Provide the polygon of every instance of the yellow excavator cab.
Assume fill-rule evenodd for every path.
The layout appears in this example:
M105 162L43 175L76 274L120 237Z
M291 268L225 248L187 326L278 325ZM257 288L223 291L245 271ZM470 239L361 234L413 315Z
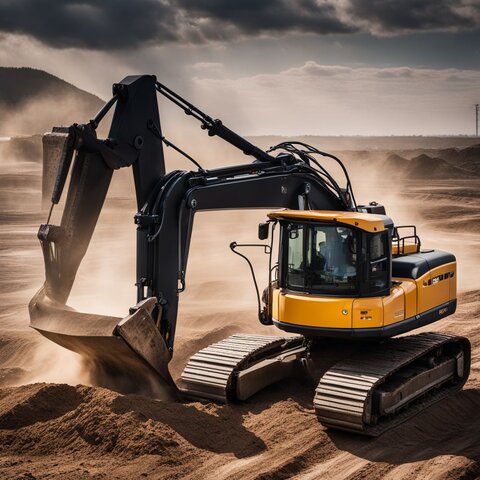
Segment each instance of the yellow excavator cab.
M320 210L300 211L286 209L269 213L268 217L280 224L279 251L277 277L270 285L268 310L272 323L282 330L302 334L308 337L377 338L389 337L426 325L454 312L456 307L456 261L452 254L435 250L419 251L419 240L410 247L399 234L389 217L370 213L325 211ZM415 231L407 237L418 238Z

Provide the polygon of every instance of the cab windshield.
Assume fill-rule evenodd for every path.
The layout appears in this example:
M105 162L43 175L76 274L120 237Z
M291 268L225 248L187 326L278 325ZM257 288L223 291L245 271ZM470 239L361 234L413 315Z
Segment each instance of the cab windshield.
M330 225L314 225L290 223L285 227L287 265L285 276L285 286L290 289L297 290L306 290L314 292L341 293L353 292L357 290L357 234L351 229L347 227Z

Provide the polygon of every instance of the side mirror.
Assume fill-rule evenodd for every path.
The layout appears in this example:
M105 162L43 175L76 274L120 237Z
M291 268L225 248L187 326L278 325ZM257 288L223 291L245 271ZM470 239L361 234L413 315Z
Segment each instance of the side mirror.
M258 227L258 236L259 240L264 240L268 238L269 234L269 224L268 222L266 223L260 223Z

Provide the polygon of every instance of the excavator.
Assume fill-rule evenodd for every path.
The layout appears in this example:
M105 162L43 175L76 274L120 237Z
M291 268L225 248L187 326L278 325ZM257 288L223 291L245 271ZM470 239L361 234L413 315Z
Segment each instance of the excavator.
M285 142L263 151L149 75L129 76L113 86L113 96L90 122L55 128L44 136L44 185L51 200L50 214L38 233L45 264L45 282L29 304L31 326L52 341L81 355L96 370L124 380L123 391L136 391L140 384L166 387L175 398L225 402L242 402L273 383L290 377L314 379L313 408L323 426L375 437L464 386L470 371L470 342L464 337L436 333L404 334L453 314L456 308L456 259L452 253L422 248L415 226L395 226L380 204L357 205L347 170L337 157L300 142ZM200 211L264 208L271 212L258 228L258 239L267 243L238 244L232 241L230 248L249 263L257 294L259 322L264 325L273 325L285 333L278 335L235 334L196 352L188 361L177 385L171 377L168 366L173 354L179 298L186 286L187 262L195 214ZM123 318L79 312L66 305L75 277L95 229L114 170L132 166L138 211L134 218L137 233L136 272L137 302ZM157 99L159 93L199 122L209 135L219 137L251 158L248 163L207 170L162 134ZM268 283L261 296L252 264L241 248L258 245L269 258ZM163 145L171 147L195 164L195 171L165 170ZM59 203L68 178L69 184L60 225L50 224L53 207ZM96 127L115 105L108 138L97 139ZM345 178L339 183L321 162L325 157L338 164ZM336 360L317 374L326 347L336 349Z

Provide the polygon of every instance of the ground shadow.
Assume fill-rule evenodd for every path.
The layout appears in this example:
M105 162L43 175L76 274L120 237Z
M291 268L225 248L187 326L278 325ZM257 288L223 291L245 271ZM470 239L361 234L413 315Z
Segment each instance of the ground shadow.
M402 464L426 460L443 455L450 455L463 456L475 461L480 466L480 389L467 389L457 393L424 410L411 419L376 438L371 439L357 435L328 429L327 433L337 448L372 462L385 462L391 464Z

